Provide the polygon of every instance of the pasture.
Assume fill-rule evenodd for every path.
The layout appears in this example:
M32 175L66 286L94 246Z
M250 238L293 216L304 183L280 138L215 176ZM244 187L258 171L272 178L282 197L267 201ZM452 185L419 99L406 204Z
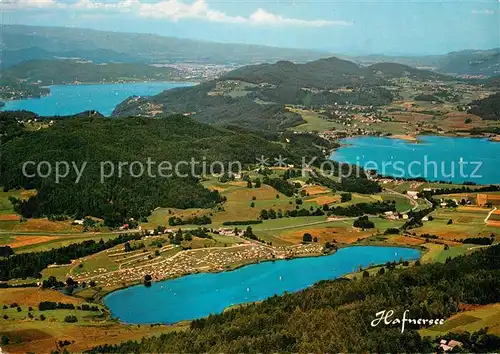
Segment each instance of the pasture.
M446 320L443 325L433 326L419 331L421 335L426 336L437 337L446 333L451 332L465 331L474 332L486 327L488 327L488 332L493 334L500 335L500 304L496 303L482 306L475 306L471 309L463 312L459 312Z
M289 130L297 131L302 132L319 132L331 130L333 128L338 129L342 129L343 125L339 123L328 120L322 117L320 113L314 111L301 109L288 108L289 111L299 114L305 122L305 123L295 127L290 128Z

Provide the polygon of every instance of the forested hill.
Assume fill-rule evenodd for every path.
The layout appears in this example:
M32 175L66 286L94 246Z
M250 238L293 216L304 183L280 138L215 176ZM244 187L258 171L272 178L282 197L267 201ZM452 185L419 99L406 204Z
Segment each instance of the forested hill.
M484 76L488 77L498 75L500 62L500 47L487 50L464 50L452 52L442 55L414 56L395 56L373 55L361 57L352 57L352 60L359 64L369 65L377 63L393 62L410 66L416 68L423 67L430 68L434 71L444 74L456 76Z
M150 66L150 65L134 63L118 63L96 64L88 62L83 62L75 60L30 60L3 70L2 78L0 84L9 79L13 81L21 80L27 83L35 83L43 85L62 84L68 84L76 82L92 83L109 82L140 81L148 80L157 81L179 80L178 71L172 68Z
M302 64L297 64L287 61L280 61L274 64L263 64L246 66L232 71L222 77L222 79L231 80L239 80L257 84L264 83L280 86L312 88L335 88L347 85L372 85L384 83L378 79L369 71L352 62L333 57Z
M392 92L381 86L389 84L387 80L397 77L410 77L417 80L427 80L431 78L452 79L445 76L396 64L386 64L373 67L361 67L352 62L333 57L302 64L297 64L287 61L279 61L274 64L263 64L246 66L232 71L215 80L193 87L166 91L155 96L144 98L132 97L118 105L114 111L112 116L139 115L153 116L163 111L169 114L190 114L198 121L222 125L229 124L257 130L274 131L283 131L303 122L300 116L285 109L284 105L291 104L315 107L343 102L368 106L378 106L390 103L393 98Z
M186 88L181 88L165 91L155 96L142 98L132 97L119 104L113 112L111 116L129 116L140 115L153 116L162 112L169 114L185 114L192 115L192 118L200 122L218 125L234 125L248 129L275 132L283 131L288 128L304 122L300 116L285 109L284 105L275 103L261 104L247 96L255 93L248 91L248 95L240 97L233 97L223 94L216 94L218 82L213 81Z
M446 319L458 311L460 303L479 305L500 302L500 246L494 246L467 256L461 256L443 264L431 264L416 266L403 270L390 270L387 266L385 274L374 277L320 282L311 288L295 293L282 296L275 296L258 304L252 304L192 322L190 330L165 334L160 336L116 345L95 347L90 353L129 353L152 352L201 353L205 352L222 353L271 353L275 352L296 353L432 353L437 352L438 343L420 337L414 325L406 323L405 331L401 334L401 324L370 326L378 311L393 310L394 314L390 320L401 319L404 311L409 310L408 319ZM500 338L483 333L463 339L465 352L495 352L500 350ZM451 338L464 338L452 335Z
M471 103L471 109L469 109L469 113L474 114L480 117L485 120L500 120L500 92L499 92L480 100L476 100Z
M210 207L221 201L220 194L204 189L197 178L150 178L146 170L141 177L134 178L126 164L122 176L118 176L118 162L141 162L145 169L148 157L157 164L152 167L153 174L159 177L158 166L161 161L168 161L174 165L179 161L189 161L193 158L200 163L205 160L209 165L211 161L254 163L257 156L292 156L282 145L248 133L232 131L202 124L183 116L173 116L156 119L135 117L131 118L108 119L97 116L91 117L62 118L54 121L53 125L36 131L26 131L16 118L30 117L30 113L12 112L1 112L0 117L0 132L4 137L0 150L2 157L0 161L0 184L5 190L20 187L37 189L37 194L25 202L16 204L17 211L27 217L63 214L78 217L89 215L104 218L109 225L116 225L130 217L140 219L148 216L153 209L160 206L184 208L199 207ZM57 161L67 161L81 168L83 162L88 162L79 183L75 183L77 175L72 166L68 176L57 183L53 174L48 178L27 178L22 175L22 166L25 161L49 161L53 170ZM115 173L100 183L100 161L111 161L116 168ZM29 166L27 170L29 174L36 172L34 166ZM181 166L181 172L188 172L191 168ZM141 167L133 169L135 175Z
M376 64L366 67L359 66L350 61L332 57L301 64L295 64L291 62L281 61L274 64L265 64L246 66L232 71L224 75L221 79L238 80L254 83L265 83L280 86L326 89L330 89L348 86L375 86L383 84L387 84L386 79L407 77L417 80L454 80L451 77L425 70L416 69L406 65L387 62Z

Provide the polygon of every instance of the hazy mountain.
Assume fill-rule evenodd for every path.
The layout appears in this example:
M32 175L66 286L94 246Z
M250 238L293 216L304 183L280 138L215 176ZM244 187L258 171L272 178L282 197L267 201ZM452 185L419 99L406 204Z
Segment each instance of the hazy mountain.
M37 47L32 47L16 50L3 50L2 55L2 65L4 68L19 64L30 60L47 59L51 59L55 60L60 59L77 59L81 58L96 63L102 63L117 62L124 63L143 62L145 61L136 56L112 51L104 49L86 50L77 50L53 52Z
M78 56L84 59L103 61L105 57L112 61L118 60L123 56L120 61L162 62L234 63L271 62L279 60L291 60L299 62L303 62L329 56L329 53L310 50L292 49L240 44L223 44L147 34L121 33L78 28L25 26L19 25L5 25L1 28L3 32L1 49L7 53L6 63L17 63L20 59L12 59L12 51L28 50L31 55L28 59L47 58L47 55L62 56ZM41 50L37 55L36 49Z
M500 74L500 48L488 50L467 50L452 52L445 55L406 57L403 56L393 57L381 55L377 55L349 58L353 61L364 66L385 62L390 62L408 65L413 67L430 69L441 73L462 76L494 76Z
M468 50L449 53L440 60L438 70L442 72L458 75L478 75L491 76L500 75L500 48L489 50Z
M442 80L444 81L452 79L451 77L446 75L426 70L417 69L407 65L395 63L376 63L366 68L376 75L382 77L386 79L406 77L418 80Z
M112 32L78 28L13 25L3 25L1 43L2 63L4 67L16 64L26 60L37 59L51 59L65 57L85 59L100 63L105 62L189 62L219 64L233 63L240 64L286 61L301 63L332 56L326 51L320 51L271 47L256 45L218 43L147 34ZM449 53L445 55L417 56L394 56L380 55L358 56L344 56L342 57L363 66L384 62L392 62L419 68L431 69L441 73L460 75L475 75L492 76L500 74L500 48L488 50L466 50Z
M146 80L165 81L179 79L178 71L172 68L157 67L139 63L114 63L98 64L86 62L81 62L73 60L46 60L31 60L9 67L3 71L3 77L0 81L1 84L6 79L17 80L21 80L26 83L39 83L43 85L74 83L76 81L88 83L95 82L133 81Z

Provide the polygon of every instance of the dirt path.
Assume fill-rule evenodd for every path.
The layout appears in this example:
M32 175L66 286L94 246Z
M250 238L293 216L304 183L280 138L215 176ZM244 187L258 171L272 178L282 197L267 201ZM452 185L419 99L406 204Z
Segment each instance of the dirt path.
M487 225L488 223L488 221L491 216L497 209L495 206L489 213L485 219L484 221Z

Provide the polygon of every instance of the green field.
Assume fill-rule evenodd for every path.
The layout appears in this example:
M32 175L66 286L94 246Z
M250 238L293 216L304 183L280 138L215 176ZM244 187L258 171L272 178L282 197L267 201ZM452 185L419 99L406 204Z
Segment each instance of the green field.
M102 239L105 241L109 239L117 237L119 235L116 233L100 233L98 234L75 234L75 236L68 236L54 237L54 240L42 243L24 246L22 247L16 248L16 253L35 252L44 251L56 248L67 246L74 243L78 243L82 242L86 240L94 240L97 242Z
M10 214L14 213L13 207L11 202L9 201L9 197L20 198L22 198L25 193L25 191L21 189L20 190L16 190L5 192L0 192L0 215L6 214Z
M488 210L482 210L462 208L453 209L445 208L440 208L429 214L435 219L432 221L425 222L422 227L415 229L419 233L435 234L447 240L463 239L468 237L489 236L492 234L497 234L500 232L500 228L491 226L487 226L484 220L488 214ZM452 224L448 224L449 220L452 220Z
M423 329L419 331L421 335L426 336L436 337L449 332L465 331L474 332L486 327L488 327L488 332L493 334L500 335L500 304L493 304L489 305L481 306L477 308L457 314L446 320L443 325L435 326L429 328Z
M432 263L436 262L443 263L445 262L447 258L453 258L461 255L468 254L475 251L480 249L485 246L479 246L475 245L465 244L453 246L449 246L449 250L445 250L445 245L431 243L427 243L422 246L426 247L429 251L422 256L422 262Z
M395 201L396 203L396 209L399 213L400 212L408 211L414 207L414 206L410 201L409 199L403 196L391 194L382 194L382 199L385 201Z
M306 123L300 125L295 127L289 128L289 130L297 131L302 132L320 132L330 130L333 128L338 129L343 129L344 127L342 124L327 120L321 117L319 113L312 111L308 110L290 109L292 111L301 115L303 119Z
M18 312L16 308L10 308L0 310L1 316L7 315L9 317L7 321L26 321L30 320L27 314L31 313L35 319L39 319L42 314L46 317L45 321L50 322L56 321L60 322L64 322L64 317L72 315L77 316L78 322L87 322L91 321L102 313L99 311L86 311L74 309L75 310L65 309L59 309L53 310L39 311L38 308L33 306L31 311L29 311L29 306L21 306L22 311ZM96 306L93 303L92 306ZM3 318L2 321L6 321Z

